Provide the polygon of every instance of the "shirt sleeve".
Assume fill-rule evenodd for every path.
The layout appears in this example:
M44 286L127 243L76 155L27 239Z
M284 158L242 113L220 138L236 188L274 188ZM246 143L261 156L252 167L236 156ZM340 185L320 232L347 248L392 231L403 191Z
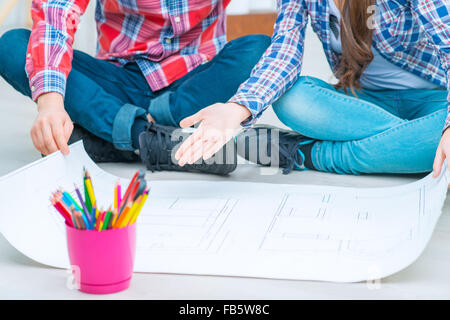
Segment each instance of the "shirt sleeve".
M229 102L235 102L248 108L252 115L249 119L242 124L244 127L248 127L255 123L264 110L275 101L295 83L300 74L302 62L305 33L306 26L308 21L307 11L304 5L304 1L277 0L278 12L278 17L274 27L274 31L271 44L251 73L249 79L240 86L236 94L231 98Z
M447 76L448 106L447 116L444 128L445 131L450 125L450 0L413 0L411 5L414 9L420 23L424 29L426 34L430 40L436 47L439 53L439 58Z
M48 92L57 92L64 96L65 92L67 77L71 69L73 53L72 47L76 30L81 16L85 11L90 0L32 0L31 13L33 21L33 25L28 46L26 60L26 70L28 77L33 100L35 100L42 94Z

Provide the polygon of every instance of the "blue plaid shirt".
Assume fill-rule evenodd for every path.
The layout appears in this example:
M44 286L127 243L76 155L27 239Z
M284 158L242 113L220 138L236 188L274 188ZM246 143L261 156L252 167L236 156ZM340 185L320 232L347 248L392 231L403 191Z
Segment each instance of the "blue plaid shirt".
M373 39L373 45L385 59L402 68L447 89L450 92L450 0L378 0L376 13L373 17L374 28ZM279 13L275 26L271 45L253 70L249 79L241 85L237 93L230 101L246 106L252 112L252 118L243 125L248 126L252 125L266 108L286 92L297 80L301 72L304 47L305 32L309 17L314 31L322 42L325 53L332 70L335 71L339 61L339 56L331 50L331 31L329 25L329 2L324 0L277 0ZM450 126L450 116L446 117L445 129ZM450 107L450 93L448 98Z

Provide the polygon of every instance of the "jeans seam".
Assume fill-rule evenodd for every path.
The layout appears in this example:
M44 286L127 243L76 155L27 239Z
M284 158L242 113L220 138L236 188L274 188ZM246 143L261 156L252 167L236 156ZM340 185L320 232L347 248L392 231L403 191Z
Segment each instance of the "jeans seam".
M437 114L441 113L442 112L446 112L446 110L445 109L441 109L423 117L409 121L405 122L394 127L386 130L380 133L370 137L365 138L360 140L356 140L352 141L353 143L357 144L369 142L373 140L377 139L391 133L398 131L401 127L405 127L410 126L414 123L418 123L419 122L424 121L437 116Z
M116 115L113 122L112 137L113 144L120 150L132 150L131 132L131 128L134 121L139 117L145 117L146 110L137 106L126 103L122 107ZM122 116L122 114L127 111L125 119ZM132 112L134 117L131 118Z
M338 99L346 103L356 103L361 106L368 110L368 104L374 105L377 106L371 102L364 100L366 102L364 103L354 100L361 100L358 98L352 98L348 97L341 93L337 92L333 92L329 89L323 88L311 82L305 82L305 84L316 90L320 91L324 94L328 95L328 96L333 98ZM387 119L392 120L403 120L401 119L396 117L385 111L380 107L376 108L375 108L370 107L371 110Z
M318 168L315 168L319 170L320 171L324 171L322 167L320 166L319 161L319 151L321 146L321 142L320 141L316 142L314 147L312 148L315 148L314 153L315 163L312 163Z
M151 116L155 118L156 121L160 120L164 121L165 120L169 121L171 126L180 126L175 121L172 114L170 102L170 96L174 93L170 91L167 91L150 100L149 107L148 105L147 111ZM155 102L161 102L157 100L159 99L160 101L162 97L162 99L167 99L167 104L161 104L158 106L160 107L155 110L156 104L155 106ZM165 110L161 110L161 105L164 109ZM163 118L165 119L160 119Z
M400 100L404 101L405 100L417 102L447 102L447 99L429 100L431 99L421 99L407 98L403 98Z

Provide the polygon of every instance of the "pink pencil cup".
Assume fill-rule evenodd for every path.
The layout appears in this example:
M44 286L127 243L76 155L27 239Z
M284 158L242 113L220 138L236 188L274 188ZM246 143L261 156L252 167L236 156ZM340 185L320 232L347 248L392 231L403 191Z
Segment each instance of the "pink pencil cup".
M66 228L68 251L71 265L75 270L75 279L79 285L79 290L83 292L95 294L105 294L118 292L128 288L132 277L135 254L136 242L136 228L135 224L123 228L98 231L94 230L81 230L71 227L66 224Z

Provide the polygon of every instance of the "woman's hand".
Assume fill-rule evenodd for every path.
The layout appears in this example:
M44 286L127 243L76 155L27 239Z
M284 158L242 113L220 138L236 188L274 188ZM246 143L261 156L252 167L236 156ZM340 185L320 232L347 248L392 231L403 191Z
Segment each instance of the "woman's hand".
M201 123L195 131L179 148L175 155L175 159L179 161L179 165L192 164L202 157L205 160L209 159L225 145L230 139L234 137L242 122L251 116L250 111L245 107L235 103L218 103L205 108L191 116L184 119L179 123L182 128L189 127L201 121Z
M63 97L58 93L44 93L38 99L38 115L30 132L34 146L40 152L45 155L50 154L59 150L65 155L69 155L68 141L71 135L73 128L73 123L64 108L64 104Z
M433 166L433 177L437 177L440 175L442 166L445 159L447 159L447 165L450 165L449 161L450 157L450 130L447 129L442 136L441 139L440 143L437 149ZM450 166L449 169L450 171Z

